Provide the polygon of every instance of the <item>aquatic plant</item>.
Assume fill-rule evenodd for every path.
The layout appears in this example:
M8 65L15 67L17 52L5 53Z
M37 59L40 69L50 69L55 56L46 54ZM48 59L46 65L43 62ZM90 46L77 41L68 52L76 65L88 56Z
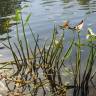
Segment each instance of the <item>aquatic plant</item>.
M22 32L24 39L24 41L20 38L18 29L18 25L16 25L17 35L17 42L19 43L11 42L9 37L8 39L8 45L4 44L11 52L14 59L13 61L1 63L4 65L0 68L2 69L6 67L4 66L11 66L12 69L9 75L8 74L4 77L6 85L9 91L8 95L17 96L25 96L23 95L30 96L41 96L42 93L43 95L44 96L49 96L47 95L56 96L68 96L67 92L71 89L73 90L73 96L88 96L89 92L89 82L90 84L90 81L95 89L94 85L95 86L92 80L94 77L96 72L92 74L92 69L95 62L96 56L96 47L95 43L91 40L86 40L87 43L83 44L82 44L80 36L80 32L83 26L83 21L79 23L73 28L68 27L68 23L67 25L67 29L72 30L72 35L73 35L72 39L66 42L65 37L65 32L66 26L64 30L64 27L61 36L57 36L57 29L58 28L54 27L54 31L52 35L52 38L48 44L47 40L43 43L41 48L40 42L39 35L35 35L32 30L31 26L27 23L30 19L31 13L27 16L25 21L22 20L22 15L19 15L20 13L21 12L17 12L17 20L16 18L17 22L19 17L20 16L20 20L22 28ZM81 50L84 47L89 50L88 54L86 58L87 58L85 66L85 69L83 69L82 68L83 72L81 72L82 60ZM35 44L33 48L32 45L33 41L28 42L26 35L26 29L25 31L26 26L28 26L30 30L30 34L34 40ZM74 57L74 66L72 61L68 62L70 64L66 64L69 59L73 56L73 50L76 49L75 51L76 55ZM78 35L76 39L74 35ZM15 51L13 46L15 46L16 51ZM79 31L78 30L80 31L75 33L75 31ZM25 46L22 44L25 43Z

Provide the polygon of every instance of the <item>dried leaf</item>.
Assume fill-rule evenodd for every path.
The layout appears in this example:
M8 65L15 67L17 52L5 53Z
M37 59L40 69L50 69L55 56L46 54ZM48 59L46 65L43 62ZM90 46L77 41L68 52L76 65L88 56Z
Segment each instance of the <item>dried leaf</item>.
M69 28L69 22L68 21L64 21L63 26L65 28Z
M69 27L69 22L68 21L64 21L63 25L60 26L61 29L65 28L66 29L70 28Z
M74 29L79 30L81 30L83 28L84 22L83 20L75 26Z

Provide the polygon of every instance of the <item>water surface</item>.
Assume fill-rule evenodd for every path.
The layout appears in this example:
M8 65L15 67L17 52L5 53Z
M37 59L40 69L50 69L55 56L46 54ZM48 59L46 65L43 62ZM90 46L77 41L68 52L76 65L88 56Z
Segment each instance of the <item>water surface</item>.
M92 25L93 30L96 32L96 0L0 0L0 43L0 62L11 59L10 51L2 45L2 41L3 43L7 43L8 35L6 38L6 33L9 32L11 40L15 42L16 41L15 22L13 22L12 18L15 14L16 9L20 9L24 7L26 5L30 6L21 10L22 12L22 16L24 20L28 14L31 13L32 13L32 15L29 22L31 26L34 33L39 34L41 39L44 41L49 38L51 36L54 25L54 24L58 26L64 22L64 20L69 20L71 25L74 25L81 21L83 18L84 22L84 26L83 31L84 32L82 35L84 39L86 37L84 37L87 31L86 31L88 26ZM19 34L21 39L23 38L22 31L21 27L19 27ZM26 34L29 40L31 39L29 30L28 28ZM70 38L70 35L68 34L65 35L67 36L65 37Z

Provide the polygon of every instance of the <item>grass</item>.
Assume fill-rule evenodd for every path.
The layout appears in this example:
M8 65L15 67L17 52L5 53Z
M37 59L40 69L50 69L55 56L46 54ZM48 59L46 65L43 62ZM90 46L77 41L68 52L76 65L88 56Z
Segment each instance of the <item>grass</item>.
M69 90L73 90L71 94L71 95L76 96L88 96L89 92L90 92L89 87L90 87L89 84L90 82L95 90L96 90L96 87L93 82L93 77L94 79L96 72L94 72L94 74L92 69L95 62L96 56L96 47L95 43L91 40L86 40L87 43L82 45L81 39L80 36L80 32L74 33L73 31L73 36L72 41L71 39L69 43L65 41L64 30L63 31L61 37L58 38L57 34L57 30L54 26L54 31L49 46L46 40L45 42L44 42L41 49L40 45L41 46L39 42L39 35L35 36L33 32L32 31L31 27L29 24L28 26L30 30L30 34L31 34L33 39L34 39L35 44L34 48L31 47L32 41L30 44L27 40L24 23L21 19L22 31L24 38L24 40L21 40L19 36L18 28L18 24L16 27L17 31L17 39L18 43L17 45L14 41L13 43L13 45L9 38L8 41L8 45L3 44L10 50L12 54L14 59L13 61L1 63L3 65L0 69L4 69L7 66L11 66L12 70L10 74L11 75L7 75L3 78L5 78L6 85L9 91L8 95L9 94L13 94L12 96L38 96L68 96L67 92L69 92ZM87 64L83 65L85 69L81 73L82 63L82 59L81 50L84 48L82 47L86 47L89 50L86 59L87 57L86 63ZM69 65L66 65L66 61L70 60L71 56L72 58L73 49L77 49L75 51L76 56L75 54L74 59L74 65L69 62ZM13 46L14 45L17 51L15 53ZM74 35L74 34L77 34L77 40ZM65 78L69 78L71 80L65 80ZM25 42L25 47L23 46L23 42ZM67 50L66 47L66 46L68 46ZM26 47L26 50L23 49ZM68 66L71 65L71 67Z

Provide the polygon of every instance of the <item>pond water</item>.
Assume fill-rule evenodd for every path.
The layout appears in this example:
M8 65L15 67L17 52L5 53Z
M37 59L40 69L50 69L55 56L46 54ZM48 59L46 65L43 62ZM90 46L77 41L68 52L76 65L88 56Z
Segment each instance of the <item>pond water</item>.
M19 9L24 7L22 6L28 5L29 7L23 9L22 12L22 16L24 20L28 14L31 13L32 13L32 15L29 22L31 26L34 33L39 34L41 39L45 41L47 39L51 36L54 25L54 24L58 26L58 25L63 23L65 19L70 21L70 24L74 25L81 21L82 20L84 20L84 24L83 33L84 31L83 35L86 33L88 25L89 27L91 24L93 29L96 33L96 0L0 0L0 43L0 62L2 62L6 60L10 60L11 58L10 51L2 45L2 41L3 43L7 43L7 39L10 37L6 37L6 33L9 32L11 37L12 37L11 40L15 42L16 38L15 22L12 21L12 17L14 16L16 9ZM26 34L28 38L31 38L30 35L29 29L28 28ZM19 31L20 38L23 38L22 33L23 32ZM65 36L68 38L70 38L70 35L68 34ZM11 23L11 24L8 23L12 22ZM21 28L18 29L21 30Z

